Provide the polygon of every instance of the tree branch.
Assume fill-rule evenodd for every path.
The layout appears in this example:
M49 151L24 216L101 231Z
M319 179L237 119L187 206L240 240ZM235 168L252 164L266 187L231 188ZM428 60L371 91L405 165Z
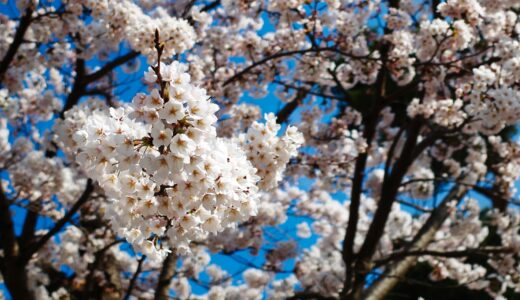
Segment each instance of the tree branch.
M24 13L20 20L19 25L16 31L13 41L10 45L5 55L0 63L0 84L3 80L5 75L19 48L23 42L24 36L30 25L32 21L32 15L33 11L32 8L27 8Z
M513 253L516 251L510 247L485 247L483 248L478 248L455 251L448 251L426 250L402 251L393 253L387 257L377 261L376 264L378 266L382 266L392 261L399 260L408 257L412 256L416 257L425 256L444 257L449 258L461 258L476 255L483 255L485 256L495 254L504 254Z
M86 74L85 64L85 60L77 57L75 65L75 76L73 86L71 92L70 92L60 113L60 118L63 118L65 112L72 108L73 106L77 104L79 100L85 91L86 85L84 81L84 78Z
M140 53L133 51L116 58L104 66L100 69L91 74L86 75L85 61L84 59L78 58L76 61L76 68L75 66L76 75L71 93L68 96L65 102L65 105L60 113L60 117L63 118L65 112L72 108L73 106L77 104L82 96L86 95L87 91L87 86L92 83L102 78L119 66L137 57Z
M20 244L22 248L30 244L32 241L34 237L37 221L39 216L37 211L40 207L39 203L34 203L37 205L33 205L32 209L27 209L27 213L25 219L23 228L21 236L19 238L19 244Z
M212 2L203 7L203 8L199 11L204 12L211 10L215 8L219 5L220 5L221 0L220 2L220 0L216 0Z
M433 239L436 233L442 225L445 220L449 215L450 205L452 201L460 202L467 191L469 187L462 185L456 185L444 198L440 205L435 209L428 219L420 229L410 244L403 251L408 252L420 251L426 248ZM388 267L379 280L372 284L368 290L364 294L364 299L377 300L383 299L392 288L399 282L399 278L404 276L415 264L417 256L410 256Z
M495 187L487 188L475 185L472 189L491 200L493 207L494 208L498 209L500 212L504 212L507 208L509 201L502 196L498 191L499 191L499 189Z
M167 256L163 264L159 277L154 299L157 300L166 300L170 299L169 290L170 283L172 279L175 274L176 265L177 261L177 255L172 252L167 255Z
M403 151L392 169L390 176L383 183L380 202L379 202L371 224L369 228L364 242L356 258L356 274L352 294L355 299L359 298L359 294L365 284L365 277L371 267L369 261L373 255L376 249L380 239L384 232L385 226L393 204L396 198L400 184L409 167L413 162L413 158L411 154L415 149L422 122L418 120L413 120L409 130L407 139L403 147Z
M82 299L86 300L92 298L91 292L94 291L95 283L94 279L95 271L100 268L103 261L103 257L108 250L112 247L124 241L117 239L112 242L106 245L95 253L95 257L93 262L88 265L89 272L86 278L86 284L84 289L82 292Z
M86 83L88 84L98 80L105 76L116 68L139 56L139 52L134 51L130 51L130 52L124 55L118 57L108 63L100 69L91 74L87 75L85 78Z
M18 255L19 249L14 229L14 225L12 219L10 209L10 202L3 190L3 187L0 180L0 237L1 235L0 243L4 253L3 254L5 258L9 260Z
M399 199L397 199L396 202L403 205L410 207L416 210L420 211L424 213L430 213L433 211L429 209L423 207L406 201Z
M365 170L371 143L376 131L379 109L374 109L374 112L367 118L363 135L365 138L368 146L365 152L360 153L356 161L351 189L349 213L349 217L344 239L343 242L342 258L345 263L346 273L345 284L342 293L344 296L350 290L353 275L352 264L354 260L354 242L357 231L357 227L359 216L359 210L361 199L363 178L365 177Z
M315 292L310 292L302 291L304 292L299 292L292 296L287 298L286 300L336 300L336 298L335 297L325 296Z
M377 83L376 99L374 99L374 106L366 118L365 126L363 132L363 136L366 140L367 144L367 149L359 155L356 161L351 189L349 213L349 217L342 248L342 258L345 264L345 279L343 288L340 294L342 299L346 298L350 292L352 287L352 281L354 273L353 262L354 264L354 244L359 218L359 211L364 178L365 174L366 165L371 144L376 132L378 119L385 95L386 91L386 72L384 69L378 74Z
M81 207L85 203L90 199L90 196L94 189L94 185L91 179L88 179L84 192L63 218L60 219L49 232L48 232L26 251L22 254L20 258L21 262L25 263L42 247L46 244L48 240L52 238L55 234L59 232Z
M27 286L28 280L25 268L25 264L20 264L18 260L19 254L19 245L15 235L14 226L10 210L10 202L3 190L2 185L0 181L0 242L3 252L3 257L0 258L0 267L6 286L14 300L30 300L34 299L34 296Z
M287 122L290 116L297 108L305 98L307 95L307 91L305 90L298 90L293 100L284 105L284 106L277 114L277 123L281 124Z
M283 52L279 52L272 55L264 58L250 65L229 78L223 83L224 87L240 78L254 68L272 60L283 57L290 56L298 54L303 54L315 52L317 53L322 52L331 52L338 53L345 56L353 58L362 59L372 59L367 56L357 56L346 53L334 48L330 47L325 47L323 48L313 48Z
M129 299L131 295L135 285L137 279L142 270L142 266L146 258L146 255L143 255L138 261L138 265L136 270L133 275L129 283L124 299L127 300Z

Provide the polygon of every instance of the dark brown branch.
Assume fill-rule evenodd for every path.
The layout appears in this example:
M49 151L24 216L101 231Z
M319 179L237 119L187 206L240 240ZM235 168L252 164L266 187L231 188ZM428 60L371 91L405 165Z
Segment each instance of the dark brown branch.
M406 201L399 199L397 199L396 202L403 205L407 206L419 211L426 213L430 213L433 211L429 209L423 207Z
M287 122L290 116L297 108L305 98L307 95L307 91L305 90L299 90L296 94L296 95L292 101L284 105L284 106L277 114L277 123L281 124Z
M9 259L18 255L18 244L16 240L16 236L14 232L14 226L13 221L11 218L11 213L9 209L9 205L10 201L4 193L2 185L0 183L0 245L2 246L2 250L4 250L4 258Z
M98 70L93 73L86 76L85 78L86 84L91 83L98 80L102 78L118 67L139 56L139 52L132 51L124 55L118 57L108 63Z
M403 124L396 135L393 140L388 152L384 170L384 179L385 181L388 177L389 173L391 164L394 157L394 153L397 147L399 141L406 127Z
M335 297L325 296L315 292L307 292L303 291L305 292L299 292L292 296L287 298L286 300L336 300L336 298Z
M113 99L113 94L109 91L95 88L90 90L85 91L84 95L89 96L102 96L104 99L105 97L105 101L108 106L113 107L115 106Z
M146 255L143 255L138 261L138 265L136 270L133 275L129 283L124 299L127 300L129 299L135 286L136 281L140 273L141 273L143 264L146 258Z
M10 202L4 192L1 183L0 185L0 244L3 251L3 257L0 258L0 268L7 288L13 299L14 300L30 300L34 299L34 296L28 288L28 280L24 264L20 264L18 260L20 250L14 229L14 225L10 211Z
M221 0L220 2L220 0L215 0L217 1L214 1L210 3L205 6L199 11L204 12L211 10L215 8L219 5L220 5Z
M499 211L504 212L507 208L509 201L505 198L498 192L499 190L498 188L492 189L494 188L487 188L475 185L473 188L475 191L491 200L494 209L495 208L499 210Z
M64 107L60 113L60 117L63 118L65 112L72 108L72 107L78 103L81 97L87 95L87 86L92 83L102 78L107 75L116 68L133 59L137 57L140 53L133 51L116 58L110 62L105 65L100 69L91 74L86 75L85 61L84 59L78 58L76 61L76 65L75 70L76 74L71 92L66 99Z
M333 79L333 80L335 83L337 88L339 88L342 93L346 95L348 94L348 92L347 87L346 89L338 78L336 72L330 69L327 69L328 73L330 74Z
M433 211L427 220L420 229L412 241L403 251L408 252L419 251L425 249L433 239L436 233L449 215L450 205L452 201L460 202L468 189L465 185L456 185L444 198L440 205ZM399 278L404 276L415 264L417 257L411 256L403 259L386 268L385 274L380 277L381 279L372 284L368 290L364 294L364 299L377 300L384 299L388 292L399 282Z
M457 251L446 251L424 250L418 250L405 252L405 251L394 253L383 259L376 261L376 265L382 266L392 261L399 260L411 256L419 257L422 256L429 256L451 258L461 258L478 255L483 256L514 253L514 249L510 247L487 247L481 248L469 249Z
M365 120L365 125L363 135L367 143L367 149L359 155L356 161L351 189L349 213L349 217L342 248L342 258L345 264L345 279L343 288L340 294L341 298L346 299L352 288L352 281L354 273L354 241L356 236L359 217L359 211L366 165L371 144L376 132L380 110L382 109L386 90L386 73L383 69L378 75L376 97L374 105Z
M438 18L442 17L438 11L437 8L440 3L440 0L431 0L431 6L432 14L434 18Z
M77 57L75 65L75 76L73 86L71 92L70 92L60 113L60 118L63 118L65 112L72 108L73 106L77 104L79 100L85 91L86 86L84 78L86 74L85 60Z
M163 266L160 273L154 299L157 300L166 300L170 299L169 290L170 283L175 273L177 258L176 254L170 252L163 263Z
M31 8L27 8L24 13L24 14L21 18L12 43L10 45L5 55L0 63L0 82L2 82L5 75L19 48L23 42L24 36L30 25L32 21L31 17L32 17L33 10Z
M365 170L371 143L376 131L379 109L374 109L374 113L367 118L363 135L367 141L368 146L365 152L360 153L356 161L351 189L349 213L349 217L345 235L343 242L342 258L345 263L346 273L345 285L343 289L344 296L350 290L352 281L353 271L352 264L354 260L354 251L353 251L355 236L357 232L357 227L359 216L359 210L361 199L363 178L365 177Z
M389 0L389 4L388 2L389 7L394 8L399 8L399 2L401 1L397 0Z
M400 184L409 167L413 162L414 158L411 154L415 149L422 122L418 120L413 120L409 129L407 139L404 144L402 152L395 164L390 175L383 183L380 202L379 202L371 224L369 228L364 242L356 258L356 274L352 293L353 299L359 299L360 293L365 283L365 277L370 269L370 263L369 261L375 252L380 239L383 234L392 206L396 198Z
M89 200L92 193L94 189L94 185L91 179L88 179L84 192L76 202L71 208L54 226L54 227L41 238L37 242L21 255L20 260L25 263L42 247L57 233L65 226L81 207L85 203Z
M284 52L279 52L264 58L250 65L237 73L228 79L223 83L223 87L235 81L256 67L278 58L299 54L303 54L315 52L317 53L322 52L332 52L340 54L344 56L360 59L364 59L371 60L371 58L367 56L355 56L341 51L331 47L326 48L312 48L300 50L296 50Z
M344 99L344 98L330 94L312 91L311 88L297 86L289 84L279 80L273 80L272 82L276 84L280 85L286 88L287 89L298 90L296 91L302 90L306 90L308 94L308 95L312 95L320 97L339 101L348 103L349 101Z
M41 205L37 204L32 206L32 209L28 209L27 212L24 223L21 236L19 238L19 243L23 249L24 246L25 247L31 243L34 237L37 221L39 216L38 214L38 210L40 206Z
M11 259L17 256L19 251L18 244L17 242L10 210L10 202L4 192L1 183L0 185L0 236L1 234L0 244L3 250L3 256L7 259Z
M456 65L454 65L458 62L481 55L482 55L489 50L493 48L493 46L489 46L477 52L463 56L462 56L451 61L445 62L434 62L430 59L429 61L423 62L417 62L413 65L418 66L430 65L437 66L448 66L460 68ZM500 61L500 58L496 57L494 57L485 63L491 63L495 62ZM477 67L475 66L471 66L471 68Z
M365 241L360 251L359 258L370 258L374 252L381 236L383 234L385 225L394 200L403 177L406 173L413 160L413 156L410 154L414 152L416 146L420 128L420 124L418 121L414 121L408 134L408 137L403 147L403 150L399 158L396 162L387 181L383 182L382 193L381 200L374 216L373 221L369 228Z
M92 291L95 289L95 282L94 277L96 269L97 271L101 267L103 262L103 258L106 252L112 247L123 242L123 240L117 239L95 252L95 257L93 262L89 264L88 268L89 272L86 278L86 284L84 289L82 293L82 299L86 300L91 298Z

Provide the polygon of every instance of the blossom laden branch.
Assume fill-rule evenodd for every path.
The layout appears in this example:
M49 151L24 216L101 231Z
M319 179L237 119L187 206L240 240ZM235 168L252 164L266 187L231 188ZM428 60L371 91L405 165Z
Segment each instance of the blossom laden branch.
M20 261L24 264L28 262L31 257L41 248L57 233L65 226L86 202L90 199L91 195L94 190L94 185L90 178L87 182L85 189L82 194L79 198L64 216L42 237L25 251L21 254Z
M506 254L514 253L515 249L508 247L484 247L482 248L469 249L454 251L425 250L419 250L413 251L392 253L387 257L375 262L376 265L381 266L386 264L395 260L399 260L409 256L414 256L418 257L423 256L432 256L452 258L457 258L473 256L488 256L491 254L495 255Z
M139 258L137 268L135 272L133 274L127 289L126 292L125 297L122 299L126 300L130 299L131 295L136 283L136 281L142 270L144 261L145 261L146 257L145 255L144 255Z
M222 86L227 86L240 78L246 74L253 69L266 63L272 60L278 59L283 57L292 56L298 54L314 53L327 52L331 52L340 54L344 56L362 60L378 60L369 56L358 56L349 54L337 49L328 47L321 48L312 48L300 50L289 51L283 52L279 52L264 58L248 66L223 82Z
M453 203L459 203L468 190L467 186L455 186L444 198L440 205L432 212L427 220L415 236L412 242L405 248L404 252L419 251L426 248L431 242L435 234L448 216ZM386 272L390 276L384 276L376 282L366 291L364 296L368 299L375 300L382 299L388 292L392 288L398 283L398 278L407 273L416 261L416 257L412 256L410 257L406 257L402 260L387 268Z
M23 42L25 34L29 28L32 21L33 8L29 7L23 12L23 16L20 19L19 24L12 42L10 44L8 49L6 53L0 62L0 82L4 81L4 77L16 54L18 50Z
M154 299L157 300L166 300L170 298L169 289L170 283L175 274L176 270L177 259L177 255L173 253L169 253L166 257L163 263L162 268L158 280L155 294Z

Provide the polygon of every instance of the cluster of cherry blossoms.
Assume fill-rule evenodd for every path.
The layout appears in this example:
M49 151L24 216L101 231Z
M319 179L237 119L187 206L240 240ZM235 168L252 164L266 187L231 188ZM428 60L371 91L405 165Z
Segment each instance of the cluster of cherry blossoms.
M46 158L44 152L40 151L29 151L25 156L8 168L11 179L11 185L21 197L25 198L31 201L44 200L50 200L53 195L58 195L63 204L73 202L79 193L78 185L72 183L77 177L74 170L65 167L61 159L57 158ZM84 182L84 180L79 181Z
M264 190L274 189L281 180L286 166L290 159L298 154L298 148L303 144L304 140L303 136L295 126L289 126L282 137L278 137L277 134L282 125L276 123L276 118L274 114L270 113L265 116L266 122L262 124L255 121L248 130L247 133L238 137L240 147L246 150L249 159L257 170L257 174L260 178L259 187Z
M85 181L76 169L68 167L60 157L50 157L40 149L34 149L33 140L42 141L46 138L34 131L32 136L27 137L15 131L16 139L10 140L13 131L7 122L8 117L3 117L0 121L0 169L7 171L8 176L2 180L3 190L14 194L25 201L20 201L20 205L35 206L42 209L41 214L54 219L62 215L64 209L74 202L80 193ZM59 197L60 203L54 201L53 196Z
M130 105L107 109L96 109L88 116L79 111L67 113L65 121L58 126L57 131L63 133L63 142L77 153L76 160L89 177L96 179L113 202L106 207L106 216L110 219L116 231L149 257L164 257L171 249L179 253L189 252L189 242L203 239L209 234L215 234L234 223L244 221L257 214L258 189L272 189L281 179L283 170L291 157L297 154L297 149L304 141L293 126L280 139L276 136L280 128L272 117L268 117L266 126L255 122L247 137L241 138L243 146L231 139L217 137L215 128L217 105L211 103L204 90L191 84L184 65L175 62L169 65L160 64L146 72L145 79L151 84L160 82L161 89L152 89L149 95L141 93L137 94ZM164 236L168 241L168 245L161 241Z
M85 37L81 37L88 47L85 51L90 52L98 48L97 44L112 41L112 47L117 48L121 40L127 40L132 49L143 54L151 60L155 58L154 41L154 37L152 33L159 28L161 29L161 41L164 47L164 56L169 57L179 54L192 47L197 37L194 30L186 20L173 17L164 9L160 7L148 13L141 7L131 1L126 0L114 2L108 0L98 1L80 1L74 0L70 5L75 6L74 13L81 13L82 5L92 10L93 21L91 23L81 24L78 30L86 30L89 34ZM104 38L99 38L100 34ZM105 47L107 45L99 45Z
M113 272L134 272L137 268L137 262L131 254L119 247L119 242L114 242L114 233L107 228L104 228L90 232L81 229L75 226L69 226L41 250L39 259L31 260L30 265L30 270L28 278L29 284L35 295L36 299L47 300L61 299L63 297L71 297L71 292L63 288L49 289L49 285L56 284L60 279L46 272L50 269L58 270L65 265L76 274L72 283L77 287L92 285L95 281L104 295L110 295L117 297L113 290L109 288L110 284L105 278L105 273L116 274ZM90 271L89 267L102 263L105 269L101 270ZM145 267L156 268L158 265L148 261ZM99 253L104 253L106 261L100 262Z

